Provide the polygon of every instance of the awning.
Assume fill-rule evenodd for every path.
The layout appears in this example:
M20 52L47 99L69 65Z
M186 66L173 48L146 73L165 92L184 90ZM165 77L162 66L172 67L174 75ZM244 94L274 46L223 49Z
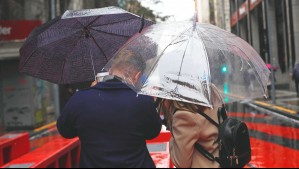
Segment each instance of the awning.
M19 58L19 50L23 43L24 42L0 42L0 60L11 59L15 58Z

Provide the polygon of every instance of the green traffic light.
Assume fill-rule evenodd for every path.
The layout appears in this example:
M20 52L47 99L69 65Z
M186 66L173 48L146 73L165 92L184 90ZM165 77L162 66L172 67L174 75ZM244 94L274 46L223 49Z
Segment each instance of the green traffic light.
M223 87L224 95L225 93L225 98L224 99L225 103L228 103L230 100L228 96L229 92L229 84L226 82L225 82Z
M227 73L228 71L228 67L226 65L222 65L221 72L223 73Z
M223 90L224 88L224 94L228 94L229 92L229 86L227 82L225 82L224 85Z

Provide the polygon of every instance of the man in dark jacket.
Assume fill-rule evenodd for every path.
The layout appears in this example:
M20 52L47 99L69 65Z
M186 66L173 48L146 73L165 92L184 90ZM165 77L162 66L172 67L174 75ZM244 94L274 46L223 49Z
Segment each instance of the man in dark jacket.
M155 165L148 151L146 144L146 140L156 138L159 134L161 129L162 123L154 105L154 101L152 97L139 95L116 78L118 72L116 70L105 80L86 90L80 91L74 94L68 102L57 122L57 126L60 134L66 138L72 138L79 136L81 143L81 149L80 166L83 168L97 168L101 167L110 168L124 168L155 168Z

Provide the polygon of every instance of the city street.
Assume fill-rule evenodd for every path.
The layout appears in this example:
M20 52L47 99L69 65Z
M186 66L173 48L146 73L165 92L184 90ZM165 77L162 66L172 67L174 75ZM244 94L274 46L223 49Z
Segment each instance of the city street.
M298 162L299 150L299 121L293 119L285 116L283 116L279 113L258 107L258 111L254 108L249 106L244 107L245 112L230 113L230 116L240 119L246 123L250 131L252 151L252 160L248 167L257 168L280 168L284 167L289 168L298 168L299 166Z
M241 111L229 112L229 116L235 118L239 119L247 124L250 132L252 153L252 160L245 168L280 168L284 167L289 168L298 168L299 166L298 160L299 154L299 121L285 116L278 112L276 112L248 103L243 103L238 106ZM157 143L148 145L149 150L158 168L169 167L170 163L169 162L168 143L162 141ZM59 135L54 124L48 127L49 129L34 135L31 138L31 149L33 150L43 145L56 139ZM165 127L163 127L162 132L166 132ZM287 93L291 96L295 93ZM283 97L281 93L280 97Z
M187 164L195 168L219 166L212 154L218 153L232 165L234 158L237 163L242 164L242 158L249 154L233 146L225 144L222 133L209 118L216 118L217 111L214 107L225 105L229 116L245 122L249 130L251 149L251 160L244 168L299 168L299 0L151 0L0 0L0 168L76 168L90 166L97 168L116 166L135 168L131 166L154 166L153 160L157 168L179 168L181 164ZM177 110L192 113L201 111L210 117L199 119L191 114L176 119ZM163 125L159 134L161 123L159 117L170 119L168 129L174 129L172 133ZM207 153L192 151L202 142ZM247 131L241 130L243 135L237 138L246 138L241 147L245 147L248 139ZM148 117L156 117L153 121L143 114L151 110L152 114ZM170 147L170 137L183 139L174 139L176 143ZM182 140L194 135L194 142ZM222 153L225 149L222 145L231 148L231 152ZM172 161L170 154L181 156ZM239 129L240 125L236 127L226 127L226 129ZM154 105L149 100L153 98L156 100Z

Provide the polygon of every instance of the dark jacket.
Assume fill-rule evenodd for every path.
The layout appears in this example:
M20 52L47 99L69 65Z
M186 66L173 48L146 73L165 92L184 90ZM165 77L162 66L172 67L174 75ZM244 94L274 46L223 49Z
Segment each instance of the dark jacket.
M87 90L79 91L70 98L57 122L57 127L61 135L67 138L72 138L79 136L81 143L81 149L80 166L83 168L97 168L101 167L110 168L114 167L129 168L154 168L155 165L148 151L146 144L146 139L152 139L158 136L160 132L162 123L159 115L154 106L154 100L148 96L138 95L124 84L120 82L102 82Z

